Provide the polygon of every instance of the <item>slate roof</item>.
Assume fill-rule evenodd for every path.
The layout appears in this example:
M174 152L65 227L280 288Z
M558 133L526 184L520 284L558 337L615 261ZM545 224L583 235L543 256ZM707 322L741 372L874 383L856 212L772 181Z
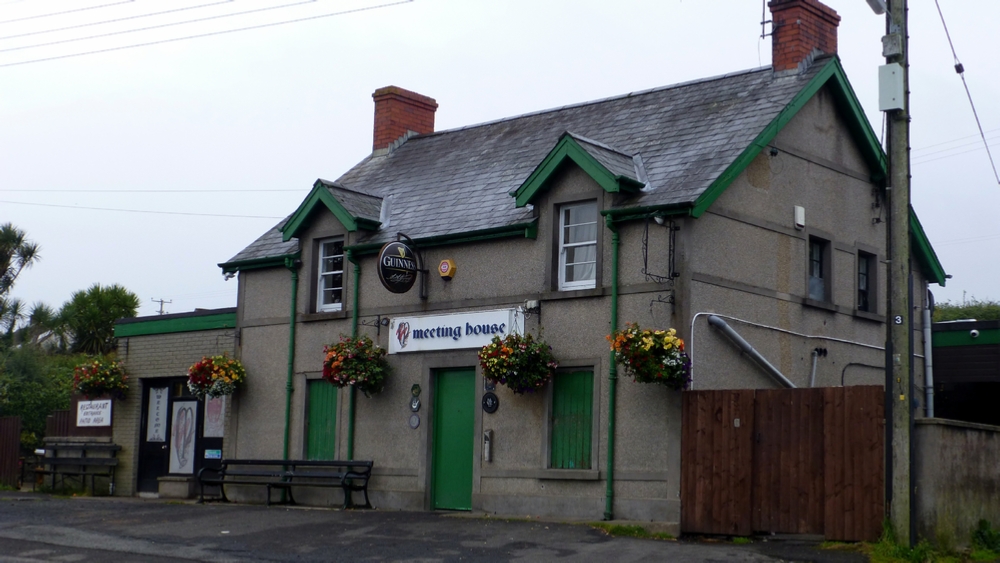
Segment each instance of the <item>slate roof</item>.
M361 232L360 243L389 241L402 231L414 239L499 227L531 221L534 213L528 208L517 208L510 193L522 184L566 132L571 132L583 147L611 171L648 183L645 190L617 202L621 207L693 203L829 61L819 57L804 73L776 73L765 67L425 135L414 136L386 154L366 158L333 183L346 189L334 192L337 199L378 220L373 200L392 196L391 227L370 233ZM260 258L293 251L294 239L284 244L277 226L229 261ZM370 198L355 197L368 193Z
M574 139L603 166L616 176L623 176L639 182L643 182L637 169L637 164L636 160L640 155L633 156L597 141L568 132L570 136Z
M335 182L319 179L318 182L324 184L336 198L353 217L367 219L377 222L379 221L383 197L375 195L371 195L349 189Z

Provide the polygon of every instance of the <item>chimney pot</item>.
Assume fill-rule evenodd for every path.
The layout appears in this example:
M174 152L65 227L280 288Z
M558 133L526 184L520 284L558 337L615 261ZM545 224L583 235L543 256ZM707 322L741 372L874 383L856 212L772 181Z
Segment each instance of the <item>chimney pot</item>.
M835 11L817 0L772 0L768 3L772 16L772 67L775 72L797 69L801 63L808 61L815 51L830 55L837 54L837 28L841 19Z
M432 98L394 86L389 86L375 90L372 96L375 104L374 121L373 150L385 149L409 131L421 134L433 133L434 129L434 117L438 104Z

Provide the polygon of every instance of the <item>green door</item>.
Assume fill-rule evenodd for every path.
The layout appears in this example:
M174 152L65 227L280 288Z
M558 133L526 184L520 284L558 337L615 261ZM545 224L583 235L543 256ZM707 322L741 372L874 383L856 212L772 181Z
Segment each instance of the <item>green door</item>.
M336 460L336 444L335 440L336 418L337 387L325 380L308 380L308 416L306 456L308 460Z
M432 447L432 475L431 492L433 509L471 510L473 476L475 385L475 369L470 369L439 370L436 374Z

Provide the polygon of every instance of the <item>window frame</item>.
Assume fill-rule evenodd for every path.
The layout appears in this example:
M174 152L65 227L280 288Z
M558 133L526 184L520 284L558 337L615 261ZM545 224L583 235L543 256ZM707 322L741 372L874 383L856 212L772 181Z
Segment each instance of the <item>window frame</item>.
M833 304L833 255L834 247L832 239L820 233L810 233L806 239L805 257L806 261L805 274L805 292L807 300L817 303ZM823 281L823 296L816 296L812 290L813 271L818 262L820 273L819 279ZM813 256L814 244L819 246L821 254L818 261Z
M860 245L856 247L855 274L855 298L854 309L859 312L874 314L878 314L878 308L879 304L878 299L878 266L879 262L878 255L875 249ZM868 303L866 308L861 308L861 266L862 262L866 264L867 299Z
M554 276L555 288L559 291L569 291L593 289L598 287L598 283L601 265L601 241L600 210L598 199L579 200L556 203L554 207L555 217L553 224L555 228L554 239L556 276ZM574 208L581 208L587 206L593 206L595 217L594 223L595 229L595 237L592 242L588 241L580 243L568 243L564 241L566 225L564 211ZM594 261L594 276L591 280L566 281L566 249L591 245L594 247L595 256ZM577 225L585 225L590 223L580 223Z
M600 431L600 405L601 381L598 377L600 361L596 359L590 361L586 360L569 363L565 362L557 371L547 388L544 417L545 425L542 447L542 464L544 471L541 478L546 479L597 479L599 472L598 463ZM556 386L556 378L563 374L569 374L579 372L589 372L591 376L591 394L590 417L591 421L590 438L590 468L579 468L567 469L552 466L553 441L554 435L553 429L554 405Z
M314 249L316 258L314 262L315 266L315 272L314 279L315 289L313 303L314 311L318 313L339 312L344 310L344 304L346 280L345 274L346 258L342 248L347 244L344 236L335 236L316 239ZM323 277L327 275L336 275L338 272L341 276L340 293L340 303L322 304L324 290ZM334 258L341 257L341 269L324 272L323 267L324 260L327 256L324 253L325 244L341 242L341 254L329 256Z

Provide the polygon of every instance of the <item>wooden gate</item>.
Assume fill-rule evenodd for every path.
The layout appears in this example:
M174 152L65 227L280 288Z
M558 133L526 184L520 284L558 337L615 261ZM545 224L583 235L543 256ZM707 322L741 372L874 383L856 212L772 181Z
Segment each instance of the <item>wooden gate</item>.
M884 515L884 394L881 386L801 389L693 391L684 393L682 416L681 528L684 533L747 535L756 532L824 535L828 540L857 541L878 539Z
M19 473L18 461L20 453L20 443L21 421L20 417L14 416L0 417L0 485L17 489Z

